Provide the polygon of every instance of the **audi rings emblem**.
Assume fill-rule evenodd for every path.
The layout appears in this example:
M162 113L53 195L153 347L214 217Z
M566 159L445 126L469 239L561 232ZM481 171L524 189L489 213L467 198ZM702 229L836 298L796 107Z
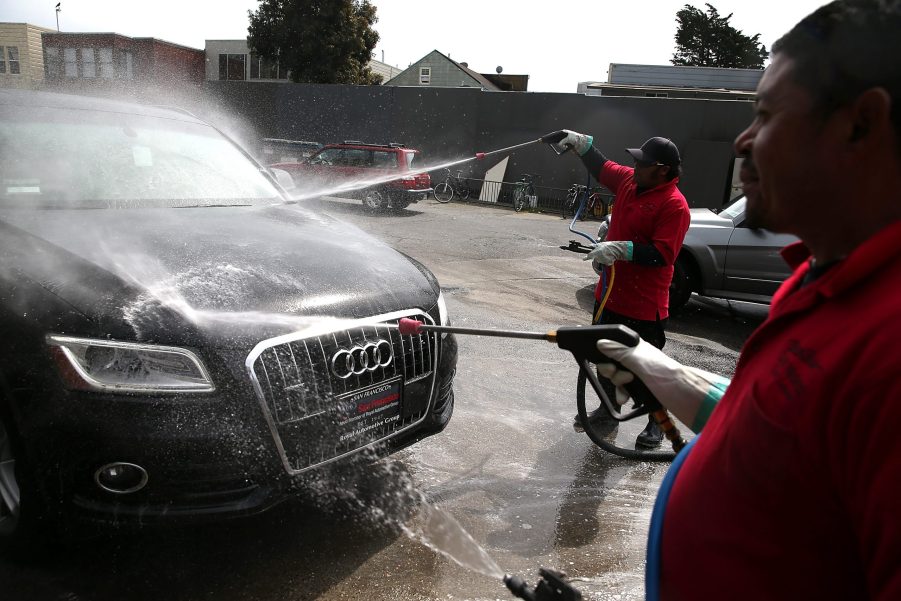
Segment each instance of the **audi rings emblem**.
M346 379L353 375L359 376L367 372L373 372L379 368L384 368L391 364L393 359L393 350L391 344L386 340L369 341L362 345L357 345L349 349L340 349L331 357L331 371L337 378Z

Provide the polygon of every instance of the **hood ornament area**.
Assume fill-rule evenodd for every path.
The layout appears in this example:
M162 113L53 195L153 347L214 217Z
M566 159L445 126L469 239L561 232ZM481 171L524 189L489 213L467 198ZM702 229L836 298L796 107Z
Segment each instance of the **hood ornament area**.
M340 379L346 379L354 375L359 375L389 366L393 360L393 347L387 340L380 339L375 341L371 341L361 345L357 345L349 349L340 349L331 357L330 367L333 374Z

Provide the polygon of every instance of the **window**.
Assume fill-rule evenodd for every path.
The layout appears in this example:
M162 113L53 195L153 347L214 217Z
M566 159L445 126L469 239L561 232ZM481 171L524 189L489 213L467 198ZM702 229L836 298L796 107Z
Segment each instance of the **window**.
M668 98L668 93L662 92L658 93L649 92L645 93L645 97L664 98Z
M113 53L112 48L102 48L98 50L99 54L100 70L99 76L103 78L110 79L114 77L115 70L113 63Z
M60 76L61 69L59 48L55 47L45 47L44 51L45 55L44 61L45 67L45 73L48 78L55 78Z
M285 71L280 68L279 60L263 58L255 54L250 54L250 79L286 79Z
M219 80L245 80L245 71L246 54L219 54Z
M93 48L81 48L82 68L82 77L87 78L95 78L96 76L95 54Z
M77 58L77 49L73 48L64 48L64 75L67 77L78 77Z
M371 166L372 160L371 151L359 149L345 149L341 164L345 166L356 167L367 167Z
M7 72L5 56L2 45L1 47L0 45L0 74L4 74Z
M378 168L387 168L396 169L398 165L397 157L397 153L384 151L373 151L373 155L372 166Z
M16 47L6 47L6 53L8 64L10 74L20 74L20 68L18 48Z
M420 75L419 77L421 85L426 85L430 84L431 67L420 67Z

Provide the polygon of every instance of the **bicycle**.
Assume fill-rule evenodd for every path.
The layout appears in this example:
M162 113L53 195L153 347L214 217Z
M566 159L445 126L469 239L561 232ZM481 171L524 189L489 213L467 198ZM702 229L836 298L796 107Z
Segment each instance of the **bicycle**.
M441 203L448 203L455 195L464 200L468 199L470 195L470 190L467 183L467 178L463 177L463 170L458 170L456 176L452 176L450 169L445 169L446 175L445 180L436 186L433 193L436 200Z
M520 212L525 205L529 203L530 197L535 196L535 192L533 180L533 176L529 174L523 174L520 180L516 183L513 195L513 207L516 212Z
M561 206L561 215L563 219L567 219L567 213L574 216L579 212L580 204L588 188L584 185L572 184L568 190L565 198ZM584 219L584 215L580 212L579 215L580 219Z
M602 219L608 215L610 211L610 204L601 192L602 187L593 188L587 201L584 213L584 217L588 217L594 219Z

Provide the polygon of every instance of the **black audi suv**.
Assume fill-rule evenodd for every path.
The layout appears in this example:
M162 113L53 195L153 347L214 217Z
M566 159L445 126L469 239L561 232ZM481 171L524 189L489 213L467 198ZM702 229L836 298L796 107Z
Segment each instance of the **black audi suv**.
M0 90L0 541L11 552L26 547L38 533L55 532L74 522L148 523L230 517L259 512L297 493L305 474L372 448L389 453L442 430L452 415L456 344L451 335L400 335L396 325L402 316L437 325L448 321L439 284L428 269L350 225L291 202L276 177L216 128L184 111L61 94Z

